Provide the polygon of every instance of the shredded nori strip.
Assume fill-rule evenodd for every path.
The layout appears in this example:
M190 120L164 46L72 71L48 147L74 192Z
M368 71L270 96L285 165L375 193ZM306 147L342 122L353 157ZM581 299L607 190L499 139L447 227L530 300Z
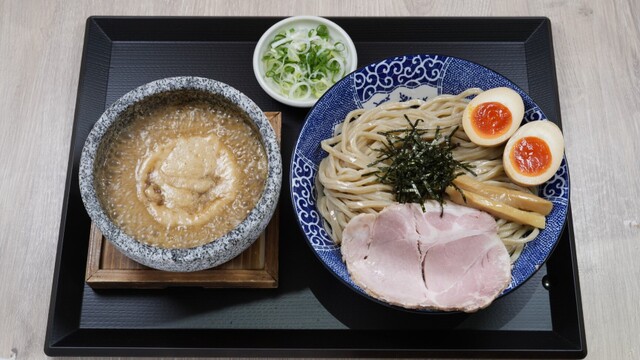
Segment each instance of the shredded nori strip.
M459 145L450 141L458 127L453 128L451 132L443 138L438 127L432 141L426 140L422 137L430 132L426 129L418 129L418 125L423 119L417 119L414 123L405 115L409 128L384 132L378 132L386 138L383 148L377 149L380 153L379 159L368 166L377 166L378 170L376 175L382 183L392 185L395 198L399 203L420 203L424 212L424 202L428 200L435 200L440 203L442 217L445 189L451 185L464 196L461 190L452 181L458 176L466 172L475 175L469 164L454 159L452 150Z

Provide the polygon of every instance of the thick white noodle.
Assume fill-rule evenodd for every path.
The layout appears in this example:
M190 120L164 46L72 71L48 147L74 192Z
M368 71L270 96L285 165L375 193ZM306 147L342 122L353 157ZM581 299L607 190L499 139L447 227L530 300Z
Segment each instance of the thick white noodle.
M386 138L379 133L408 127L407 116L412 123L421 118L418 128L432 130L424 139L433 138L438 127L443 135L448 134L458 125L458 129L451 140L459 145L453 152L456 159L471 164L478 180L494 185L527 191L533 191L512 183L505 174L502 164L503 147L487 148L473 144L463 130L461 125L463 112L468 102L467 97L478 94L483 91L474 87L456 95L441 95L425 101L419 100L387 103L370 110L357 109L349 113L342 123L337 126L333 137L322 141L321 146L329 155L321 161L316 183L318 191L318 208L325 221L326 229L336 243L340 244L343 230L349 220L361 213L374 213L395 202L391 186L380 183L374 173L378 168L370 165L378 159L380 149ZM498 234L512 256L512 262L517 259L525 243L534 239L540 231L538 229L497 218Z

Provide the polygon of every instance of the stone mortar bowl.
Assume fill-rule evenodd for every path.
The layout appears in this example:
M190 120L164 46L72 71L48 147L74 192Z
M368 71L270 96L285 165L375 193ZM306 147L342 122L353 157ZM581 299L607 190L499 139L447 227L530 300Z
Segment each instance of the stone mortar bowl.
M275 133L265 115L252 100L231 86L214 80L197 77L174 77L159 80L143 85L129 92L109 106L95 124L87 138L81 155L79 177L81 196L89 216L108 240L125 255L146 266L161 270L181 272L196 271L214 267L230 260L249 247L266 227L274 213L278 202L282 180L282 161L279 147ZM95 164L99 163L102 148L107 145L123 126L133 119L135 114L151 106L162 104L163 99L181 97L188 99L194 96L198 99L211 99L229 106L233 106L244 112L258 131L267 155L268 171L264 189L256 205L239 225L224 235L206 244L191 248L162 248L145 244L128 235L107 216L98 198L94 184L94 174Z

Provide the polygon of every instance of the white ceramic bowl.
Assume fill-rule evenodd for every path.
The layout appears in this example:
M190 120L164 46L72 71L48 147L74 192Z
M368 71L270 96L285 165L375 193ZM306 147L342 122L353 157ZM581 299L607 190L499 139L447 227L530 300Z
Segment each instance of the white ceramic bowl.
M286 105L303 108L307 108L313 106L318 99L314 97L303 99L292 99L281 94L276 90L274 86L265 76L264 64L262 58L266 51L272 39L279 33L287 30L293 28L311 29L323 24L327 26L330 36L334 41L343 43L347 51L345 76L357 68L357 54L355 46L352 40L346 32L339 26L335 23L322 17L312 16L295 16L284 19L270 27L262 36L258 42L254 51L253 60L253 67L254 73L259 84L266 93L274 99Z
M158 80L141 86L129 92L109 106L96 123L86 139L80 162L79 179L81 196L88 214L107 239L124 254L143 265L162 270L183 272L200 270L213 267L232 259L251 245L268 224L278 203L282 179L282 163L280 150L275 133L264 114L252 100L231 86L214 80L197 77L175 77ZM120 129L133 119L137 112L178 99L189 101L194 98L206 101L210 100L232 106L245 113L258 131L267 155L267 177L264 189L256 205L239 225L224 235L206 244L191 248L178 248L168 249L144 244L126 233L108 217L98 197L94 183L95 166L99 166L104 152Z

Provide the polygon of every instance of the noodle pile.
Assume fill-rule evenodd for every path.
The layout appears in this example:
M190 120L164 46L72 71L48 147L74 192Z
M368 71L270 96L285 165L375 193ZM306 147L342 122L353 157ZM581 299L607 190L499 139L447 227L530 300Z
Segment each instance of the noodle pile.
M381 153L375 149L381 149L386 140L385 136L380 133L409 127L405 115L412 123L419 119L418 128L430 130L424 140L432 140L438 127L442 134L448 134L458 125L458 130L453 134L451 141L459 145L452 151L455 159L469 164L476 175L475 179L487 184L531 192L533 189L523 188L511 182L505 173L502 164L503 146L491 148L479 146L471 142L461 126L463 112L469 101L467 97L479 94L483 90L475 88L466 90L458 95L441 95L425 101L419 100L386 103L370 110L358 109L349 113L343 122L336 127L333 137L322 141L321 146L329 155L320 162L317 182L319 211L326 221L327 230L337 244L341 242L342 232L348 221L360 213L377 213L387 206L396 203L390 185L381 184L375 173L378 169L373 164ZM526 243L534 239L539 233L539 229L497 218L498 234L510 253L512 262L516 260Z

